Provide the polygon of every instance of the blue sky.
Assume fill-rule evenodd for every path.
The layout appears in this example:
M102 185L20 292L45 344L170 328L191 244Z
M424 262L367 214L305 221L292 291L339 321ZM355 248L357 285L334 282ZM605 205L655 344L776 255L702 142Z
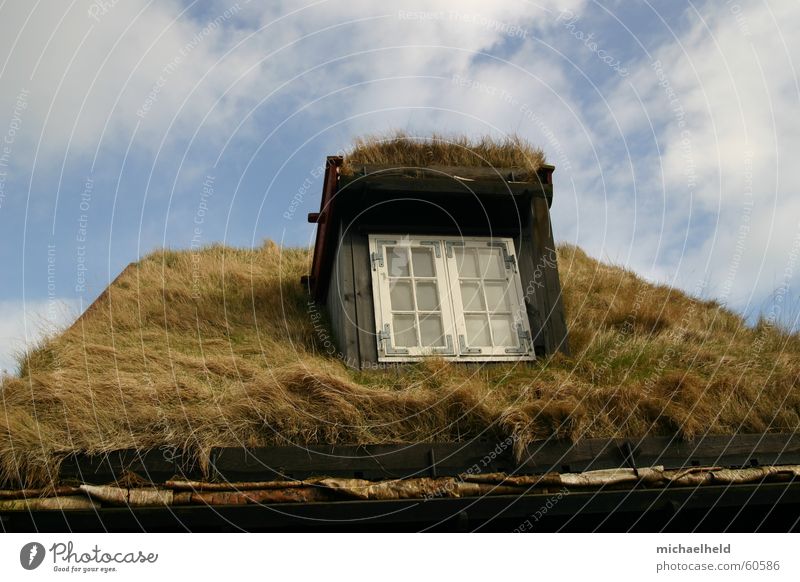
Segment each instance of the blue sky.
M314 169L358 135L400 128L418 136L436 132L502 135L515 132L541 146L556 167L553 218L556 238L581 245L593 256L629 267L645 277L714 298L754 318L761 313L788 324L794 322L800 257L800 177L794 172L792 155L800 149L800 89L798 75L800 9L788 2L496 2L271 2L229 1L43 1L0 4L0 237L0 368L14 370L13 354L54 328L67 324L129 263L158 247L187 248L193 243L250 246L269 238L291 245L308 245L314 236L305 214L318 208L321 184ZM302 200L289 219L284 215L296 194Z

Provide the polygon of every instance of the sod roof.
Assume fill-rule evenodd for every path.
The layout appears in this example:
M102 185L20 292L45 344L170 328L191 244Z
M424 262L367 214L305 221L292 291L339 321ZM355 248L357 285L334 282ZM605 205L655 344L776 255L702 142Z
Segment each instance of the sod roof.
M213 246L196 251L160 250L129 266L74 325L23 356L19 375L3 377L0 392L0 477L30 485L50 483L62 458L71 452L103 453L117 449L171 447L186 449L204 464L212 446L261 446L275 444L401 443L463 440L477 436L514 437L517 446L552 435L577 440L588 437L639 437L658 434L690 438L699 434L773 431L794 432L800 425L800 338L763 322L753 327L717 303L697 300L666 286L650 284L624 268L598 262L574 246L562 245L557 249L573 357L558 355L530 364L465 365L436 359L386 370L351 371L335 356L323 311L310 301L298 279L309 270L310 250L265 244L252 250Z

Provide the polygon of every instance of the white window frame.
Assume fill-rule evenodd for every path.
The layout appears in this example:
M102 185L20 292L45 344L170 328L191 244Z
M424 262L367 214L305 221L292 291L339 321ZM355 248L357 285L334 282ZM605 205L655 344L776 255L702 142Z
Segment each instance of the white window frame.
M535 355L531 339L532 335L525 305L522 287L516 263L516 255L513 239L497 237L458 237L398 234L370 234L369 239L370 258L379 362L404 362L417 361L434 354L449 360L472 362L535 360ZM391 323L393 314L390 299L387 247L394 246L413 248L427 247L434 253L435 277L437 284L443 329L445 340L441 347L397 347ZM486 306L485 292L486 276L474 278L460 277L456 248L465 250L497 248L502 254L504 272L497 278L491 278L488 284L505 281L510 308L502 313L513 316L513 329L516 345L474 346L469 344L461 291L461 279L469 279L478 283L482 294L483 312L490 316L493 312ZM411 269L408 276L414 277Z

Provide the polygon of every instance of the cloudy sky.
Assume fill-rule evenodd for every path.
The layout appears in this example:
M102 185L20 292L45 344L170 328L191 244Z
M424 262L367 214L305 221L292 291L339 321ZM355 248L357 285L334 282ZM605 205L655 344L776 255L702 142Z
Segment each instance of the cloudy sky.
M193 242L256 246L268 237L288 245L309 245L313 232L304 215L318 208L320 187L316 167L358 135L399 128L420 136L434 131L500 136L514 132L541 146L556 168L553 219L557 239L579 244L592 255L701 296L715 298L753 319L760 314L790 325L798 315L800 279L800 176L793 156L800 152L800 5L787 1L608 2L554 1L285 2L141 0L5 0L0 9L0 368L15 369L13 355L46 332L70 322L127 264L158 247L188 248ZM295 197L301 201L294 213L285 214Z

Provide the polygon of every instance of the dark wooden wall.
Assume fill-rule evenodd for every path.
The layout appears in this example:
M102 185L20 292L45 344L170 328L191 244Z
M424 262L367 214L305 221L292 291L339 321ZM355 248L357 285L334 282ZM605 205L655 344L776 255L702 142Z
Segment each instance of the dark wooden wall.
M340 224L338 242L331 282L328 292L326 306L330 316L332 331L337 343L339 358L343 359L348 366L356 368L364 368L378 363L377 340L375 328L374 311L368 241L367 235L359 233L345 225Z
M540 198L531 198L530 223L527 228L522 229L515 241L519 256L518 263L525 300L533 335L533 340L537 355L550 354L559 351L569 355L566 325L555 245L547 202Z
M520 276L537 356L561 351L568 354L567 335L549 207L552 186L544 185L536 191L521 189L517 192L492 192L488 198L482 198L474 193L440 191L444 185L433 185L424 197L411 194L397 195L395 182L389 181L386 190L374 182L351 185L337 202L338 208L336 224L331 226L337 230L337 244L326 304L341 359L354 369L378 366L378 358L368 241L368 234L382 232L418 234L510 237L514 239Z

